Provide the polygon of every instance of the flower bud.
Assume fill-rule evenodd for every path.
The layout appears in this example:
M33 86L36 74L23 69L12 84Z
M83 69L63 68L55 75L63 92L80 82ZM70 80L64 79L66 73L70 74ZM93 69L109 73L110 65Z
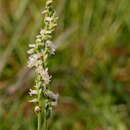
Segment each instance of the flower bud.
M38 113L41 112L41 108L38 106L36 106L34 110L37 114Z

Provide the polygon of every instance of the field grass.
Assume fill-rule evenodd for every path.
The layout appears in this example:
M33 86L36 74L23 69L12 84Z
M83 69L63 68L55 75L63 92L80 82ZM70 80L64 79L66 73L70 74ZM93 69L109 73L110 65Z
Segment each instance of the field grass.
M51 83L52 89L60 94L60 98L59 103L55 109L52 117L49 121L49 130L130 130L130 1L128 0L55 0L55 6L59 19L59 21L54 40L54 43L57 47L56 55L50 58L49 63L50 72L53 76L53 79ZM33 85L34 77L34 73L26 67L27 63L27 56L28 44L34 42L35 36L41 27L42 19L40 12L44 9L45 4L45 0L0 0L0 130L36 130L37 120L34 112L33 111L33 105L28 102L29 98L28 91Z

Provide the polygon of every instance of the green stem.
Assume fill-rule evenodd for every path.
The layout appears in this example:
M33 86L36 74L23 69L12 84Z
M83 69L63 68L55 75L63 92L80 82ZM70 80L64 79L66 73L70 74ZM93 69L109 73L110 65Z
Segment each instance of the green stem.
M44 130L47 130L47 125L46 114L46 110L44 110Z
M38 112L38 118L37 121L38 119L37 126L38 124L37 129L37 130L41 130L41 112ZM40 108L41 104L40 99L41 97L40 86L39 87L37 90L38 95L37 99L38 97L38 102L39 104L38 105ZM40 82L40 76L36 77L38 78L38 82Z
M41 113L38 113L38 125L37 130L41 130Z

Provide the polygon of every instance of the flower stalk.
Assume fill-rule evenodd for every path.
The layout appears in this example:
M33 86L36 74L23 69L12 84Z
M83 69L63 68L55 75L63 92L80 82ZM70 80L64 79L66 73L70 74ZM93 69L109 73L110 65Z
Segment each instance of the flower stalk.
M58 97L59 96L58 94L54 94L49 88L49 84L51 80L52 76L49 75L48 69L47 64L48 66L48 59L50 55L54 55L56 47L55 46L52 42L52 37L56 27L58 18L56 15L56 13L52 6L53 0L47 0L45 10L41 12L44 17L44 22L43 26L44 26L36 37L35 43L33 44L29 44L29 48L28 53L30 56L29 55L28 67L30 68L34 68L36 74L35 85L33 89L30 89L29 95L33 97L33 99L29 101L35 103L35 113L37 114L38 118L38 126L37 130L41 130L41 114L43 111L44 115L44 121L45 127L44 125L44 130L46 130L46 120L50 117L51 111L53 106L57 105Z

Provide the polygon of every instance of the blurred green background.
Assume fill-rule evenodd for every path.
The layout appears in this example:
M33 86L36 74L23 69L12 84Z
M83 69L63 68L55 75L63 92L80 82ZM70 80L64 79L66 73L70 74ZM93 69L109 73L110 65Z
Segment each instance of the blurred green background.
M54 110L53 116L49 121L49 130L130 130L130 0L55 0L55 7L60 20L54 38L54 43L57 47L57 51L55 56L50 57L49 62L49 66L50 72L53 76L51 86L54 90L60 94L59 105ZM33 111L33 105L27 102L29 101L28 90L34 85L34 73L26 67L27 61L27 51L29 43L34 43L35 37L42 25L42 16L40 13L44 8L45 4L45 0L0 0L0 130L36 130L37 120L34 112Z

